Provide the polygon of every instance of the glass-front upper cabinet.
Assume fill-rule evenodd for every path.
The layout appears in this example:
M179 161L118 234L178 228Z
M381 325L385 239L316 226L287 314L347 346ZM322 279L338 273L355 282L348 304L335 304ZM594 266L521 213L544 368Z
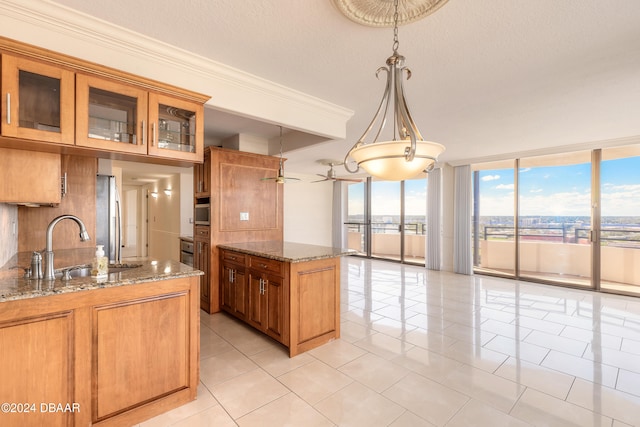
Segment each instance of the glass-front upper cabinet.
M0 128L3 136L7 136L42 141L69 144L74 144L74 72L65 69L26 59L9 55L2 55L2 121Z
M149 104L150 140L148 152L151 155L191 161L202 161L204 144L203 140L204 130L203 119L204 109L202 104L154 93L149 93Z
M148 92L141 89L94 77L78 74L76 78L76 145L105 150L141 154L147 154L146 139L146 125Z

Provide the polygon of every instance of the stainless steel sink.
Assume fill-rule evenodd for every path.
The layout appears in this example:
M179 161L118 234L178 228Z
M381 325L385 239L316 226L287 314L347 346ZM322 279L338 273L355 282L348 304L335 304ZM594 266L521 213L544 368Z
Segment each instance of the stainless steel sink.
M91 265L77 265L79 266L74 266L57 269L55 272L55 279L69 280L73 278L82 277L87 277L91 276ZM108 268L108 274L132 270L141 266L141 264L120 264L116 265L110 265Z

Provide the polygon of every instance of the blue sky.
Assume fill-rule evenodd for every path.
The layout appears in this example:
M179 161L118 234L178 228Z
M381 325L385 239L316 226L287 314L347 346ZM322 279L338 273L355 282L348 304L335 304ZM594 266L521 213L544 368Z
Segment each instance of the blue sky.
M591 216L591 166L589 162L584 164L526 168L521 168L519 177L520 181L520 215L547 216ZM601 168L602 216L640 216L640 157L629 157L619 159L602 161ZM480 187L481 195L480 216L502 216L513 215L514 187L514 178L513 169L480 170ZM399 182L374 182L372 197L372 215L398 215L400 210ZM426 211L426 179L405 181L406 203L406 215L424 215ZM363 190L364 183L350 185L349 214L364 212Z
M394 181L374 181L372 188L372 215L399 215L400 211L400 182ZM405 181L405 211L406 215L426 215L426 178L411 180ZM355 184L350 186L350 193L348 211L351 214L364 212L364 206L363 191L365 183Z
M520 215L555 216L591 216L591 164L583 164L528 168L521 168L519 176L520 186ZM640 157L602 161L601 170L602 216L640 216ZM514 180L513 169L480 171L480 189L481 195L480 212L481 216L504 215L513 215Z

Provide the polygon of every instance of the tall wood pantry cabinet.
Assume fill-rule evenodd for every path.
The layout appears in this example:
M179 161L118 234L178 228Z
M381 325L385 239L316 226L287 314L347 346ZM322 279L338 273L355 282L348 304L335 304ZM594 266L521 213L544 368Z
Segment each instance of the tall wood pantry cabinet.
M263 178L276 178L279 166L279 157L270 156L208 146L205 150L205 163L194 167L194 204L210 204L209 225L197 224L194 228L194 267L205 272L201 289L201 308L209 313L219 312L220 308L220 272L218 244L254 241L283 240L283 186L272 179L267 180Z

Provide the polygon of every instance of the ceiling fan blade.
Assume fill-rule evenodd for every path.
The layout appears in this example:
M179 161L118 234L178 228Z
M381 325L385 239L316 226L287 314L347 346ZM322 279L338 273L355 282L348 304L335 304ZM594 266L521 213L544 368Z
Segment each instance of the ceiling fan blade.
M339 178L335 178L336 181L351 182L362 182L362 180L361 179L357 179Z
M322 182L330 180L329 179L325 177L325 179L315 181L311 181L311 183L315 183ZM322 174L321 176L323 176Z

